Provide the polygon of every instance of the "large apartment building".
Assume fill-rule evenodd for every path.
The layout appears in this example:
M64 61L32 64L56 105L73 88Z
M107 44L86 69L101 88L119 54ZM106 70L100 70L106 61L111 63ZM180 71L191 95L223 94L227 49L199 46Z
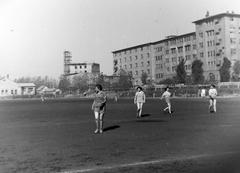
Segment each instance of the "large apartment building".
M113 52L114 60L114 74L118 73L120 69L122 69L126 71L130 74L131 74L134 80L134 84L138 84L141 83L141 77L143 72L147 73L147 74L150 78L152 75L154 66L152 62L153 57L152 52L152 45L150 44L143 44L138 46L130 47L125 49L119 50Z
M228 13L223 13L211 16L207 14L205 18L193 22L196 27L196 34L198 49L198 58L202 61L204 65L203 70L204 68L204 75L206 79L219 80L220 78L219 73L219 69L221 66L224 57L226 57L232 62L232 66L237 60L240 60L240 14L236 14L227 12Z
M133 75L134 80L134 84L141 84L141 76L143 72L147 73L149 78L150 79L156 82L173 77L176 73L175 71L177 66L183 58L185 61L185 68L189 76L191 73L191 65L194 60L199 59L203 62L204 75L206 80L220 80L219 69L221 66L224 56L230 59L233 65L236 60L240 60L240 15L228 12L211 16L208 14L202 19L193 22L196 27L196 31L194 32L176 36L176 35L169 36L162 40L156 42L152 42L144 44L113 51L113 55L114 73L118 73L121 68Z

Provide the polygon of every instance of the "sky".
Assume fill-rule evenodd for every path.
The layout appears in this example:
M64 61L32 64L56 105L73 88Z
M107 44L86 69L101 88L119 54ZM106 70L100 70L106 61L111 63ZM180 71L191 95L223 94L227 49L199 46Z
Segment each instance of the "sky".
M0 0L0 76L6 76L8 73L12 79L24 76L46 76L57 78L63 73L63 52L67 50L72 52L72 62L93 62L100 63L100 70L105 74L111 75L113 72L113 60L112 51L163 39L169 35L176 34L178 35L196 31L193 21L203 18L208 10L211 15L231 11L240 14L240 0Z

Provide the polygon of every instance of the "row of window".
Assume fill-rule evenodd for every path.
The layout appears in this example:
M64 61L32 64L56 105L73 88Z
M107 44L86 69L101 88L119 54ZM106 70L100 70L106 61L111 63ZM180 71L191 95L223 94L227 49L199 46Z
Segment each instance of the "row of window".
M162 73L158 73L155 75L157 79L162 78L163 78L164 74Z
M215 67L216 66L216 62L214 61L208 61L208 66L211 67Z
M172 48L169 50L165 50L165 54L169 54L171 51L171 54L176 54L178 51L178 53L182 53L183 51L183 46L181 46L176 48ZM193 46L189 45L184 46L186 52L189 51L191 51L191 46L194 51L196 49L196 45L195 44L191 45ZM163 50L159 48L155 50L158 52L161 52Z
M85 65L82 67L80 64L79 69L82 69L84 67L86 70L87 66ZM78 69L78 67L79 66L75 65L75 69Z
M139 71L136 70L135 73L136 76L140 75ZM150 69L147 69L147 74L150 75ZM145 71L143 69L141 72L140 70L141 74L145 73ZM130 72L128 73L132 75L134 73L132 71L128 71Z
M137 48L123 51L122 52L114 53L114 56L121 56L122 54L127 55L125 54L130 54L134 52L136 53L136 52L145 50L149 50L149 46L145 46L143 47Z
M184 60L183 56L179 56L178 58L176 57L172 57L171 59L173 63L176 62L174 63L180 62L183 58ZM195 54L191 54L193 55L187 55L185 56L185 60L191 60L191 58L196 59L197 57L197 55ZM162 61L162 58L164 57L160 56L155 56L156 61ZM165 58L165 62L168 63L169 63L170 59L169 58Z
M1 95L8 94L8 91L11 91L11 94L17 94L17 90L12 90L4 89L6 90L1 90Z
M134 56L135 60L138 60L139 56L137 55ZM129 61L132 61L133 59L131 55L129 58ZM147 58L150 58L150 53L147 53ZM127 62L127 57L124 57L124 62ZM145 58L144 57L143 54L140 55L141 59ZM122 63L122 59L121 58L119 59L120 63Z
M133 68L133 64L129 64L129 68L132 69ZM150 61L147 61L147 66L150 66ZM141 67L144 67L144 62L141 62ZM135 63L135 67L139 67L138 63ZM125 69L127 69L127 65L125 63L124 68ZM122 65L120 65L120 68L122 68Z
M208 30L210 31L206 31L207 36L209 37L210 36L214 36L214 30Z
M207 41L207 45L208 47L215 46L215 41L213 40L209 40L211 41Z
M208 51L208 57L215 57L215 50L211 51Z

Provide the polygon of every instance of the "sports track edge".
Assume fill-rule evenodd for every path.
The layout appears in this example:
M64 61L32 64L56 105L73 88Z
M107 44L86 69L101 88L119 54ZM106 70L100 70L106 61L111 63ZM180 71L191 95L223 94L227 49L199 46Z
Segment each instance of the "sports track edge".
M238 151L230 151L228 152L224 152L216 154L203 154L190 156L186 156L173 158L162 159L147 161L137 162L121 164L117 165L103 166L99 166L91 168L88 168L76 170L72 170L60 172L58 173L82 173L87 172L100 171L116 169L130 167L140 166L149 165L160 164L177 161L181 161L195 159L207 158L212 157L216 157L230 155L235 155L240 154L240 152Z

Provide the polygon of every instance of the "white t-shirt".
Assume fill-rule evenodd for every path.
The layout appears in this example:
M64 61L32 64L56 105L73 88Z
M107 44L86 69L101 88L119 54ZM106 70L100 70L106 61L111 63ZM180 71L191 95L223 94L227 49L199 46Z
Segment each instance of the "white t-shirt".
M214 88L210 89L209 90L209 94L210 98L211 98L215 99L217 95L217 90Z
M134 102L136 103L140 103L138 102L142 103L145 103L145 95L143 91L139 91L141 92L137 91L135 95Z
M206 91L207 90L203 89L201 91L201 97L205 97L206 93Z
M165 100L168 104L170 101L171 93L169 91L166 91L162 94L162 98L165 98Z

